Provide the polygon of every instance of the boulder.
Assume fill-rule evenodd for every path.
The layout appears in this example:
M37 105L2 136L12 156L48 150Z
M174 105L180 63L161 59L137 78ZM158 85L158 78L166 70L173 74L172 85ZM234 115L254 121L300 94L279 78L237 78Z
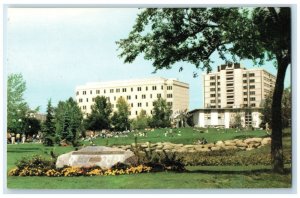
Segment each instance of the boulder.
M236 145L235 141L229 140L225 140L227 141L224 141L225 146L235 146Z
M222 149L222 147L218 146L214 146L216 147L211 147L212 152L213 151L217 151Z
M251 143L260 143L262 140L262 138L247 138L249 139L245 139L244 142L248 144Z
M222 141L217 141L215 145L217 147L221 147L225 146L224 142Z
M239 140L241 141L236 141L236 146L239 147L248 147L248 144L243 142L244 141Z
M131 165L131 163L135 162L134 158L135 158L134 154L132 151L109 147L101 146L89 146L76 151L74 151L61 155L57 158L56 165L57 168L61 168L64 166L90 167L94 166L98 166L102 168L103 169L108 169L118 163L124 163L130 165Z
M271 138L269 137L265 138L263 138L261 142L262 145L270 144L271 142Z
M226 150L230 150L237 149L237 146L225 146L224 149Z

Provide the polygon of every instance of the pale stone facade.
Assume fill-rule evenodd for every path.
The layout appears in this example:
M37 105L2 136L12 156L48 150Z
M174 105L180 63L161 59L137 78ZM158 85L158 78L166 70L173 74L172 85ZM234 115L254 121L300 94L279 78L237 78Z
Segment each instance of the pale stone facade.
M153 102L160 97L166 100L168 104L172 106L172 111L175 112L184 110L188 109L189 103L189 86L187 83L181 82L175 79L167 79L158 77L156 78L152 78L118 81L102 82L88 83L84 85L76 87L76 100L79 106L85 115L91 113L91 107L94 103L95 97L98 96L105 96L111 103L114 111L116 111L116 103L119 97L122 97L126 100L130 107L130 118L135 118L139 114L142 109L146 111L148 115L152 115Z
M274 89L275 85L276 77L263 69L260 68L256 69L246 69L239 64L230 64L218 66L218 71L216 72L203 75L204 97L204 109L197 109L190 112L193 116L193 119L195 126L202 127L221 127L228 128L232 127L236 115L239 114L241 118L241 123L243 127L250 127L259 128L261 121L261 110L264 100L269 93Z
M243 108L226 108L220 109L210 108L207 108L203 109L196 109L190 112L193 116L193 121L196 127L203 127L201 128L211 127L232 128L234 124L236 116L238 113L240 115L241 123L242 127L250 127L259 128L260 122L261 124L260 111L262 109L258 108L245 109Z
M218 72L203 75L204 93L204 108L232 108L255 107L261 107L263 101L270 92L275 87L275 83L276 77L263 69L260 68L256 69L246 69L239 64L231 64L227 65L222 65L218 67Z

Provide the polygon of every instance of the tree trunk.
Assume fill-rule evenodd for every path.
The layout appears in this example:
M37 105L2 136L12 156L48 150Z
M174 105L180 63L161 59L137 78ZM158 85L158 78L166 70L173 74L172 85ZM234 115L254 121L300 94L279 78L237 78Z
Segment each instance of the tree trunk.
M287 67L289 63L289 62L284 59L280 58L277 58L278 66L278 70L275 87L273 95L272 112L272 132L271 136L272 140L271 145L271 153L272 167L274 172L279 173L283 173L284 171L283 153L282 142L282 98L284 87L284 80Z

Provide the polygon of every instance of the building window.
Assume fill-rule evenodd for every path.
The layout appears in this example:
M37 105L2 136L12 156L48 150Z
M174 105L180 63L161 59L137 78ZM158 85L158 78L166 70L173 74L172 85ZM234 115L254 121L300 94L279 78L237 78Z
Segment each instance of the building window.
M247 74L243 74L243 77L247 77Z
M131 103L131 107L133 107L133 103Z
M243 92L243 95L247 95L247 92Z
M217 89L213 88L210 88L210 91L215 91Z
M255 95L255 91L250 91L250 95Z
M92 98L92 102L95 102L95 98Z
M248 87L251 89L255 89L255 85L252 85Z
M135 114L138 115L138 111L136 111Z
M220 79L220 76L217 76L217 79Z
M110 89L110 93L114 93L114 89Z
M233 86L233 83L229 83L231 84L227 84L227 86Z
M247 89L247 86L243 86L243 89Z
M126 88L122 88L122 92L126 92L127 91Z
M233 80L233 77L229 77L231 78L226 78L226 80Z
M233 101L229 101L229 102L226 103L228 104L234 104L234 102Z
M172 94L167 94L167 98L172 98Z
M227 92L233 92L233 89L229 89L231 90L227 90Z
M131 92L133 92L133 88L131 88Z
M247 80L243 80L243 83L247 83Z
M79 100L79 104L80 103L83 101L81 97Z
M141 91L141 87L137 87L137 91Z
M210 85L213 86L215 85L215 82L210 82Z
M210 94L210 97L216 97L216 94Z
M148 107L148 102L146 102L146 107Z
M221 100L219 98L218 103L221 103ZM220 107L219 106L219 108L220 108Z
M139 98L137 97L139 96L135 95L135 99Z
M83 109L86 110L86 106L84 104Z
M210 76L210 80L215 80L215 76Z
M153 111L151 109L150 114L153 114Z
M255 73L249 73L249 77L254 77L255 75Z
M163 90L163 85L161 85L161 90Z
M244 101L248 101L248 99L246 98L244 98Z
M222 94L218 93L218 97L222 96L220 95Z
M96 90L96 94L100 94L100 90Z
M252 102L251 107L255 107L256 105L257 104L253 103Z
M142 103L138 103L138 107L142 107Z
M217 85L220 85L220 82L217 82Z
M167 105L171 107L172 107L172 102L167 102Z
M251 97L250 100L251 101L255 101L255 97Z
M219 91L220 91L220 88L216 89Z
M152 94L150 94L150 98L152 98Z
M167 86L167 90L172 90L172 86Z
M148 86L146 86L146 91L148 91Z
M116 89L116 93L120 93L120 89L118 89L120 88Z
M129 94L127 97L127 100L131 100L131 96Z
M161 94L157 94L157 98L161 98Z
M83 91L83 95L86 95L86 91Z
M255 82L255 79L249 79L251 80L248 82L253 83Z
M104 88L104 93L105 95L106 91Z
M156 86L152 86L152 90L156 90L158 88Z
M77 90L76 95L79 95L79 92Z
M216 102L216 100L212 100L209 102L214 103Z
M86 102L88 102L88 98L86 98Z
M233 95L229 96L226 97L228 98L233 98Z
M142 99L146 99L146 95L142 95Z
M116 96L114 96L114 102L116 100Z

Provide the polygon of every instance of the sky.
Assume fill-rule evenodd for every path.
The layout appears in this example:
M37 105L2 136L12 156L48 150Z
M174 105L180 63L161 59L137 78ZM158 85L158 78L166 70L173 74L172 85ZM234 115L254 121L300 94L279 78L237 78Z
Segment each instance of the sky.
M117 49L116 41L127 37L133 26L137 15L142 10L135 8L8 8L7 18L5 70L7 74L16 73L22 73L27 87L24 98L28 103L31 109L39 106L42 113L46 112L47 100L51 99L54 106L60 101L68 99L70 97L75 97L75 87L90 82L133 79L152 77L176 78L181 81L188 83L190 87L190 102L189 106L190 110L203 107L202 75L203 71L195 69L193 65L181 62L176 64L170 70L160 70L155 74L151 74L154 70L151 62L145 60L140 55L132 64L124 64L123 60L117 56L121 53ZM217 54L213 54L212 59L214 62L212 66L214 72L219 65L225 62L218 58ZM276 70L272 62L268 62L262 67L276 76ZM247 68L253 68L253 62L249 60L245 60L240 63ZM285 87L290 86L290 66L286 74ZM200 76L193 79L193 72L197 72ZM184 69L182 72L177 72L182 65Z

